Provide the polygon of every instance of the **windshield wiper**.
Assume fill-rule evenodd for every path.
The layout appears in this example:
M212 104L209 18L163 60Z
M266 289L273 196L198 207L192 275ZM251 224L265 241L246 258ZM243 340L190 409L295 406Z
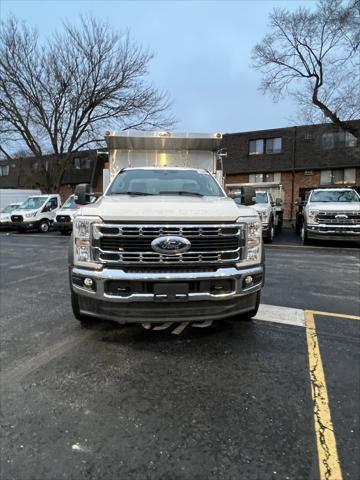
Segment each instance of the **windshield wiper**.
M204 195L200 193L196 192L182 191L160 191L159 194L179 195L186 195L203 197Z
M141 196L154 195L156 194L144 192L128 191L126 192L115 192L111 194L114 195L134 195Z

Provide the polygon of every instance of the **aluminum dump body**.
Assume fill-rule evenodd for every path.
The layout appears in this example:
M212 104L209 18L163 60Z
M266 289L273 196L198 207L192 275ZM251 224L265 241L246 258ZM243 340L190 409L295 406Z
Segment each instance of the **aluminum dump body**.
M162 132L157 131L143 132L129 130L117 132L105 132L105 138L108 146L110 170L110 180L112 180L121 169L129 167L186 167L206 169L216 176L222 185L222 172L221 161L217 154L222 137L220 133L207 134Z

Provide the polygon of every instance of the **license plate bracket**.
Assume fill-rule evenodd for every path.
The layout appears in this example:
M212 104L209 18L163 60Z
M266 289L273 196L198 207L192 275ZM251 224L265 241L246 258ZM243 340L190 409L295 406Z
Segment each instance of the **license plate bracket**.
M162 283L155 283L153 289L155 300L160 301L166 301L185 300L188 298L189 290L189 285L186 283Z

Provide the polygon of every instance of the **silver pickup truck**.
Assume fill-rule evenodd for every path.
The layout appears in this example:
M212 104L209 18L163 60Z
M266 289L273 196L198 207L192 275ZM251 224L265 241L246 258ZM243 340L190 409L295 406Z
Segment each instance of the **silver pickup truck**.
M257 314L264 277L264 255L261 224L255 210L247 206L238 206L224 191L213 175L204 169L169 167L123 168L115 177L102 197L90 205L90 186L79 185L75 192L77 202L81 206L74 220L69 262L71 296L74 316L83 323L95 318L114 320L120 323L156 323L212 320L230 317L249 319Z
M354 189L348 188L327 188L325 189L316 189L311 191L305 203L302 207L300 230L301 237L303 244L308 244L312 239L327 240L360 241L360 196Z

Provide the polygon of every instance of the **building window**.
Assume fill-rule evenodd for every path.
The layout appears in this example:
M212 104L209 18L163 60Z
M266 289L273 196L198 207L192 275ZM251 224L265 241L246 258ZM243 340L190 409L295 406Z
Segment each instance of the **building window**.
M271 172L272 173L261 173L249 174L249 183L280 183L280 174Z
M9 165L2 165L4 166L0 166L0 176L8 176L9 174Z
M250 140L249 143L249 155L256 155L263 154L264 152L264 140L262 139L258 139L256 140Z
M305 140L308 141L313 139L313 133L309 130L305 132L304 137Z
M79 157L75 157L74 159L73 157L72 164L73 162L73 167L78 170L80 170L81 166L81 161Z
M84 169L90 169L91 167L91 162L90 158L85 158L81 159L81 168Z
M76 157L72 159L73 168L77 170L87 169L91 168L91 162L90 158L85 157L85 158Z
M340 169L326 170L322 170L320 176L320 185L335 185L354 184L356 179L356 172L355 168L349 168L347 169Z
M325 149L333 149L335 145L335 134L333 133L326 133L322 135L322 147Z
M349 132L345 132L345 147L356 147L357 145L357 139L354 135Z
M272 138L266 139L266 153L271 154L277 153L281 153L282 149L282 138L280 137L278 138Z

